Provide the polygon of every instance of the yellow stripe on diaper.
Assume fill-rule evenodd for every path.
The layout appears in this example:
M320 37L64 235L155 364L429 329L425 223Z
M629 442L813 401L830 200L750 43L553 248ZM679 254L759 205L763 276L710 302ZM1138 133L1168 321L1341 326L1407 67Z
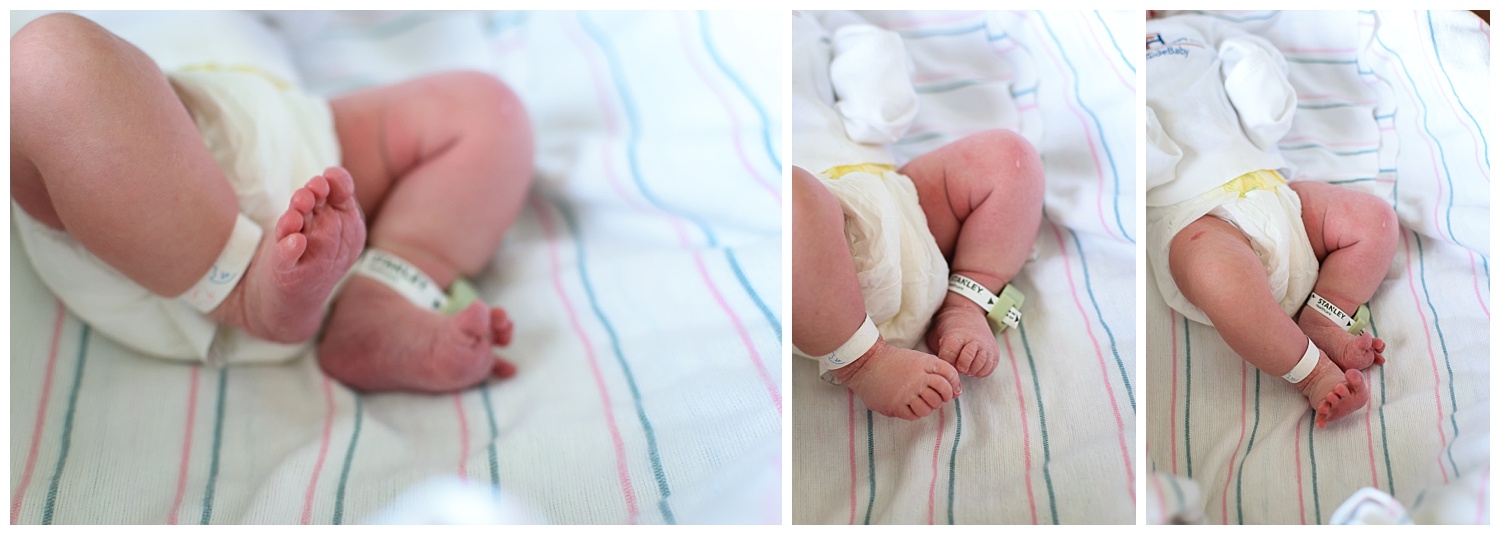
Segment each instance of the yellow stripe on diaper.
M862 172L877 175L887 172L895 171L896 167L889 164L863 163L837 166L828 169L822 172L821 176L829 180L836 180L847 174L857 172Z
M1273 191L1278 185L1285 184L1286 180L1275 170L1259 170L1244 174L1224 184L1221 188L1224 192L1237 194L1241 198L1245 197L1247 193L1258 190Z
M293 88L290 83L257 67L239 64L229 65L211 62L206 62L184 66L176 70L180 72L226 72L248 74L259 76L269 82L278 89L287 90Z

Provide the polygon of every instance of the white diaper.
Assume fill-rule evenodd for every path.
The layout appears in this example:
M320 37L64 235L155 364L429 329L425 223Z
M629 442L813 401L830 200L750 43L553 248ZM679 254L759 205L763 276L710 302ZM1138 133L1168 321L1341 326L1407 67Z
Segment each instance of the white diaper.
M240 211L269 233L290 202L291 193L328 167L341 164L341 153L328 102L302 93L287 83L253 68L201 64L168 74L169 80L190 113L206 145L237 195ZM136 351L163 358L213 363L282 361L300 354L309 344L284 345L263 341L236 329L220 326L200 313L185 299L156 296L90 253L69 235L36 222L12 202L12 210L20 239L40 278L72 311L96 331Z
M1187 225L1205 215L1214 215L1232 224L1248 237L1267 274L1272 295L1289 315L1294 315L1302 308L1316 281L1319 267L1301 218L1301 206L1299 196L1274 172L1262 171L1245 175L1218 188L1177 204L1148 210L1148 254L1154 276L1163 298L1172 309L1197 322L1212 325L1206 315L1182 295L1170 273L1169 254L1171 240Z
M845 236L851 252L866 311L887 343L904 348L914 348L925 333L933 315L941 305L947 290L948 267L930 232L913 183L888 165L864 164L837 168L820 173L821 182L839 200L844 212ZM807 356L794 348L794 354Z

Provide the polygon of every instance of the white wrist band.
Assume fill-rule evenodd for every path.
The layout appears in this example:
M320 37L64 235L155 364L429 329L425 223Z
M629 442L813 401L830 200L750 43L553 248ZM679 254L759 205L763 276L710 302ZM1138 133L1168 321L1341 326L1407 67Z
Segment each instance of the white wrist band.
M1006 326L1017 328L1022 315L1020 309L1025 300L1025 295L1007 283L998 296L972 279L953 272L949 278L948 290L976 303L985 311L987 316L1001 324L1001 331Z
M243 276L252 258L259 247L264 230L246 215L238 214L234 228L222 252L204 277L194 286L179 297L204 314L212 311L227 297Z
M1302 357L1293 369L1281 377L1291 383L1298 383L1307 377L1316 366L1319 356L1319 352L1317 348L1309 338L1307 349Z
M846 342L830 353L815 358L823 363L823 368L829 370L841 368L857 360L878 341L880 334L872 319L866 316L862 324L851 336Z
M418 268L403 259L387 252L374 248L369 248L361 256L354 269L354 274L366 276L384 284L396 291L419 307L440 310L447 304L448 298L433 280Z

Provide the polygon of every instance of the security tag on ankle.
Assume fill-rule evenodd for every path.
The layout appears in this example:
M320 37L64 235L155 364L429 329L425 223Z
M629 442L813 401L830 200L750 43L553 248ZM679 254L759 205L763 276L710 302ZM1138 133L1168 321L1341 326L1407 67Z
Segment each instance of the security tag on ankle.
M355 267L355 273L368 277L384 284L397 292L418 306L436 311L442 310L448 302L448 298L433 280L418 268L403 259L387 252L374 248L369 248L361 256Z
M1302 357L1299 361L1289 372L1282 376L1283 379L1295 384L1306 378L1316 366L1319 356L1319 351L1309 338L1307 348Z
M1311 293L1306 305L1317 311L1334 323L1353 335L1360 335L1369 324L1369 310L1367 304L1361 304L1352 318L1343 311L1321 296L1315 293Z
M228 241L218 258L201 280L180 297L202 313L209 313L225 299L244 275L253 256L258 249L264 230L246 215L239 213Z
M1020 308L1025 302L1024 294L1008 283L997 296L975 281L960 274L952 273L949 279L948 290L974 302L986 311L986 317L1000 324L998 331L1003 331L1006 326L1017 328L1022 315Z

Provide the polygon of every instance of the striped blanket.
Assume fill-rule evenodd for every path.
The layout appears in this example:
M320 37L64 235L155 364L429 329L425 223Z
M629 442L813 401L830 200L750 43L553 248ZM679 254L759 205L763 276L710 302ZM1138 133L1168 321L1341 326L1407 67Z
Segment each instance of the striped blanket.
M316 93L331 94L438 70L465 68L495 73L513 86L528 106L537 134L537 183L489 268L475 279L485 301L508 307L518 329L506 353L522 370L516 378L451 395L358 394L324 377L310 354L284 365L214 369L153 360L130 352L79 323L41 286L13 235L11 242L11 522L18 523L354 523L370 520L406 490L435 477L459 475L524 508L535 521L563 523L779 523L781 519L781 269L781 22L774 14L674 13L130 13L91 14L107 27L140 46L165 68L207 60L261 62ZM16 15L14 30L34 13Z
M982 379L965 378L962 396L921 421L910 422L875 415L844 389L820 381L815 363L802 358L793 364L793 522L835 524L1132 523L1135 515L1135 426L1138 389L1135 383L1135 106L1136 56L1122 53L1141 28L1140 12L871 12L858 14L875 24L899 32L916 66L913 81L920 99L918 118L895 150L903 162L971 133L996 127L1019 131L1039 149L1046 170L1045 220L1036 239L1035 256L1012 283L1029 295L1020 329L1009 329L998 338L1001 362L992 376Z
M1284 52L1299 101L1293 128L1279 147L1296 169L1293 180L1320 180L1369 191L1393 203L1404 229L1390 270L1370 304L1374 334L1387 342L1386 364L1367 370L1371 405L1323 429L1315 429L1306 400L1277 377L1265 375L1238 358L1211 328L1185 319L1167 309L1151 280L1147 292L1148 457L1153 475L1148 496L1152 519L1164 519L1186 509L1210 523L1327 523L1333 510L1361 487L1373 487L1396 497L1419 523L1487 523L1489 519L1489 144L1483 127L1490 103L1488 26L1467 12L1234 12L1210 14L1264 36Z

